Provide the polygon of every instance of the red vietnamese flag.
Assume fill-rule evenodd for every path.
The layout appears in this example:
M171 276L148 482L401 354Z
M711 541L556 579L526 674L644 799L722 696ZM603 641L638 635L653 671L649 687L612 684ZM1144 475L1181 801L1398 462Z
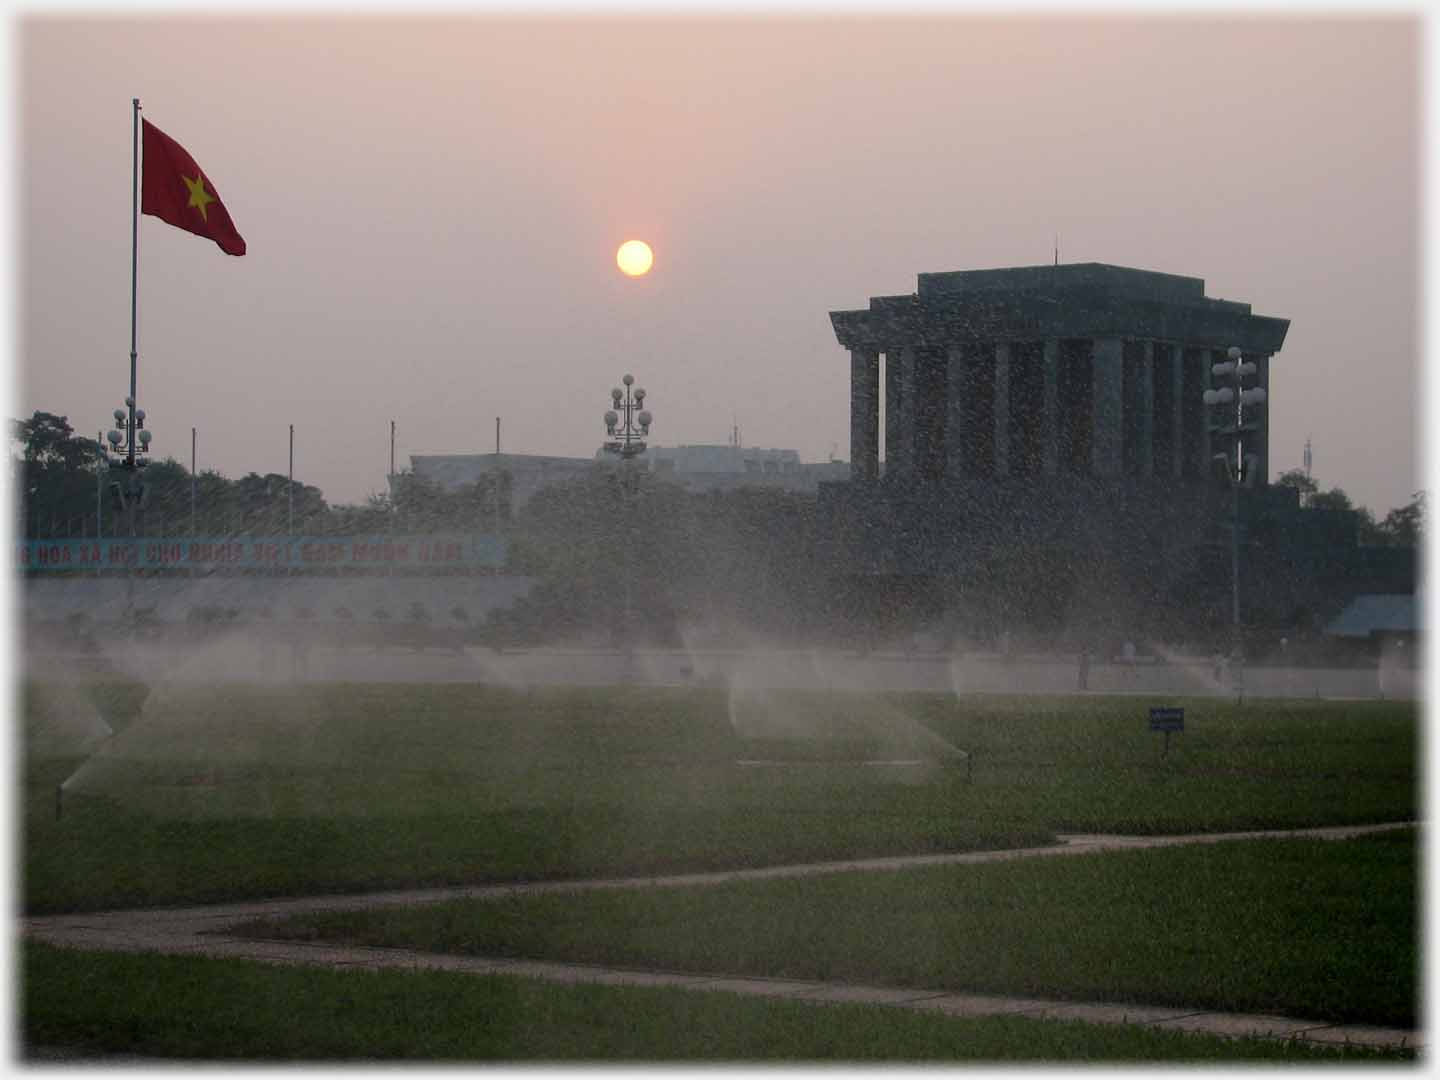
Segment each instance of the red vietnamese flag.
M214 186L183 147L146 120L142 120L143 172L141 188L141 212L155 216L174 226L211 239L227 254L241 256L246 253L246 244L236 229Z

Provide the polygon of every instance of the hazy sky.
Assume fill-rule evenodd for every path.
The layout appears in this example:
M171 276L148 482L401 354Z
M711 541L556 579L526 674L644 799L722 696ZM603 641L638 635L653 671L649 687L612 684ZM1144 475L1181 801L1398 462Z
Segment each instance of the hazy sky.
M1104 262L1205 278L1207 296L1239 300L1293 323L1272 370L1271 473L1298 467L1310 436L1316 477L1383 515L1421 485L1417 449L1421 21L1413 17L1201 17L671 18L271 16L28 18L18 24L17 415L57 411L87 434L107 427L128 386L133 96L148 119L187 148L217 186L250 251L241 259L147 216L139 228L139 388L158 456L190 462L190 427L199 428L199 468L285 473L288 423L296 424L296 476L341 503L383 490L393 418L400 464L413 452L490 452L499 415L505 451L590 456L603 438L610 389L627 370L649 391L657 444L724 443L734 421L747 445L796 448L807 461L848 455L848 355L834 339L827 313L916 288L916 273L1050 263L1057 231L1062 262ZM623 279L613 253L630 236L651 242L657 262L647 279Z

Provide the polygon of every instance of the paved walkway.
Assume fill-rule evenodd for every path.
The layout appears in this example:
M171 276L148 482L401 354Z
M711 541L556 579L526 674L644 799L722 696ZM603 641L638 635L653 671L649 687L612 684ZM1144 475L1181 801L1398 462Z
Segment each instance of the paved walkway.
M226 932L237 924L259 918L325 910L348 910L538 893L620 888L693 886L819 874L970 864L1029 858L1265 838L1310 837L1340 839L1419 824L1411 822L1381 825L1162 836L1070 835L1046 847L943 855L892 857L665 876L402 890L375 893L252 901L169 909L146 909L23 918L22 932L31 939L71 948L192 954L249 959L268 963L346 968L403 968L515 975L561 982L725 991L817 1002L864 1002L965 1016L1012 1015L1096 1023L1126 1023L1219 1035L1299 1039L1317 1043L1414 1048L1426 1046L1423 1032L1275 1016L1234 1014L1171 1007L1077 1002L862 985L606 967L583 964L443 955L402 949L242 939Z

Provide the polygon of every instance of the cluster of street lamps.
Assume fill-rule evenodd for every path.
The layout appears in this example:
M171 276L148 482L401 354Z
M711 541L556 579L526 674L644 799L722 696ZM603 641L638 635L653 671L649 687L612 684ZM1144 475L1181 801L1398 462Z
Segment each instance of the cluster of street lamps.
M119 508L127 512L130 534L135 535L135 511L143 507L146 493L142 472L148 463L147 456L152 436L143 426L147 414L143 408L137 408L133 394L124 399L125 408L116 408L112 415L117 427L110 430L106 437L110 447L107 461L108 467L123 470L124 482L111 482L111 489Z
M648 447L643 438L647 437L654 416L642 407L647 393L643 388L634 386L634 377L627 372L622 379L624 390L617 386L611 390L612 408L606 411L603 417L610 440L603 444L603 450L619 457L622 466L621 487L622 508L627 530L633 527L633 493L634 477L631 462ZM633 655L631 651L631 558L632 538L627 536L621 545L625 564L623 570L623 634L626 651L626 669L623 676L628 682L633 676Z
M622 378L624 389L616 387L611 390L612 409L606 411L604 416L607 432L612 439L604 444L604 450L619 455L622 461L627 462L647 448L643 438L648 435L653 418L651 413L642 407L647 392L641 387L633 387L634 377L627 373Z
M1210 428L1211 434L1222 438L1233 437L1233 460L1228 450L1213 454L1213 460L1224 469L1231 491L1232 656L1234 666L1237 701L1243 700L1244 683L1239 580L1240 515L1240 486L1258 484L1259 455L1244 452L1244 438L1247 433L1258 431L1262 423L1259 418L1247 419L1245 409L1265 404L1267 395L1263 386L1245 386L1245 380L1259 375L1255 362L1244 360L1240 347L1232 346L1227 351L1227 360L1212 365L1211 376L1228 383L1204 391L1203 404L1217 408L1218 419Z

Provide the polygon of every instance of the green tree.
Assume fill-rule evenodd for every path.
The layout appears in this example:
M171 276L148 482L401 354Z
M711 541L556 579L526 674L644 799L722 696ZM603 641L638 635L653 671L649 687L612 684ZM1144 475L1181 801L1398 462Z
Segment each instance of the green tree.
M1296 469L1287 471L1280 474L1275 481L1275 486L1293 488L1299 493L1299 503L1301 507L1309 507L1310 501L1318 492L1318 485L1305 471Z
M1305 505L1312 509L1354 511L1356 508L1347 494L1341 488L1334 488L1327 491L1313 493Z
M395 516L389 495L375 494L370 496L364 504L352 504L330 507L324 516L320 531L327 535L344 536L384 535L395 531Z
M76 435L66 417L37 410L29 420L12 421L12 471L25 533L30 537L77 534L94 523L98 471L105 467L99 442ZM13 456L18 446L19 456Z
M146 487L146 494L142 528L145 535L156 536L176 536L188 531L190 475L188 470L171 457L157 462L153 461L143 470L143 480Z
M1422 544L1425 521L1425 491L1420 491L1413 494L1411 501L1404 506L1391 510L1377 528L1385 543L1395 546L1419 548Z
M239 531L253 535L278 535L286 532L291 520L291 498L293 493L293 523L297 533L305 530L307 521L314 519L323 523L327 507L320 489L275 473L261 474L251 472L236 482L235 502L239 517Z

